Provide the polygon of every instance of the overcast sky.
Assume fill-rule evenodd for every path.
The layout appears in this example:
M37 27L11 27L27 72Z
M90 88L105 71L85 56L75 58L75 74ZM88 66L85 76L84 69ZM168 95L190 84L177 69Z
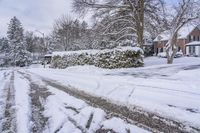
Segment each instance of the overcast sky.
M0 0L0 36L6 36L7 27L10 20L13 16L16 16L21 21L23 25L25 30L33 31L38 30L47 34L52 30L52 26L55 19L59 18L62 14L71 14L72 17L76 15L70 11L72 11L71 6L72 0ZM178 0L165 0L170 3ZM85 20L90 21L89 17L85 17L88 18Z
M14 16L16 16L22 23L24 27L24 29L34 31L37 29L47 34L49 33L52 27L54 20L61 16L63 14L71 14L72 17L73 15L71 12L71 1L73 0L0 0L0 36L5 36L10 19Z

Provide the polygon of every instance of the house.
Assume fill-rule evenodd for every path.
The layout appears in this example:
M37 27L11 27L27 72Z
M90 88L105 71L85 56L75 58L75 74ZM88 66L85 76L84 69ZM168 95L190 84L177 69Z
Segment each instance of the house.
M192 42L191 42L187 44L186 45L186 55L192 56L190 55L195 56L200 56L200 41L194 41Z
M195 26L193 25L188 25L183 27L179 30L178 35L178 39L177 43L178 47L178 51L182 51L184 55L188 54L189 56L189 50L191 46L190 46L191 44L190 43L194 41L200 41L200 25ZM165 31L163 32L156 37L153 42L154 46L154 52L156 55L161 52L164 52L165 50L165 46L169 39L170 35L170 31ZM189 47L188 52L186 49L187 45ZM196 46L193 48L196 49Z

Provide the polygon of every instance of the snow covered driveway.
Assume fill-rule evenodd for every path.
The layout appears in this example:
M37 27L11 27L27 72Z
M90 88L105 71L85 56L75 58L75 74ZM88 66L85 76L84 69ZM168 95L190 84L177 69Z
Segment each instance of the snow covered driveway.
M76 92L71 93L65 90L71 90L71 88L66 88L52 82L44 80L34 75L27 73L22 69L9 69L7 70L1 70L0 73L0 132L19 133L80 133L93 133L95 132L99 133L106 132L116 133L114 132L125 133L130 132L145 133L149 132L147 126L145 129L138 127L141 124L137 124L138 126L133 125L133 123L119 117L106 110L106 112L102 109L92 105L92 103L87 103L76 95Z
M173 124L177 122L180 127L185 130L189 131L193 130L200 133L200 87L200 58L186 58L188 57L175 59L175 63L172 65L166 65L165 63L166 59L154 57L145 59L146 65L142 68L120 69L112 70L102 69L91 66L83 66L71 67L63 70L55 69L50 69L34 68L26 70L26 72L37 74L41 77L54 81L59 84L66 86L72 86L78 90L88 94L92 96L100 97L107 100L114 104L125 106L131 108L136 108L143 111L146 113L154 114L157 117L162 117L173 121L167 122Z

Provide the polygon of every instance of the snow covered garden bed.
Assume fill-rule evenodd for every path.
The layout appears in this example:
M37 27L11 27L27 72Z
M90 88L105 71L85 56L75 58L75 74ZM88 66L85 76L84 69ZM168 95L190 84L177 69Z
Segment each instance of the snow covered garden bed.
M87 50L79 51L59 52L54 52L52 55L51 67L54 68L65 68L70 66L83 65L92 65L103 68L107 68L111 69L118 68L126 68L143 66L143 52L140 48L136 47L119 47L114 49L98 50Z

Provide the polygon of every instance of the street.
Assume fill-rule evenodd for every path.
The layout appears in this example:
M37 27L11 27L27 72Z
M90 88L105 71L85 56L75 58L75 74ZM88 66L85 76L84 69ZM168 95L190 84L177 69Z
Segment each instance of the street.
M48 133L75 133L79 132L86 133L94 133L92 132L103 133L111 132L130 133L135 132L139 133L154 132L184 132L185 126L181 123L157 115L153 113L147 112L140 108L116 104L106 99L85 92L68 85L64 85L48 78L41 77L35 74L31 73L25 69L13 68L13 69L0 70L1 75L0 80L1 85L0 88L0 93L1 97L0 102L1 111L0 118L0 132L10 132L29 133L27 132L39 133L43 132ZM191 130L198 131L200 130L190 126Z

